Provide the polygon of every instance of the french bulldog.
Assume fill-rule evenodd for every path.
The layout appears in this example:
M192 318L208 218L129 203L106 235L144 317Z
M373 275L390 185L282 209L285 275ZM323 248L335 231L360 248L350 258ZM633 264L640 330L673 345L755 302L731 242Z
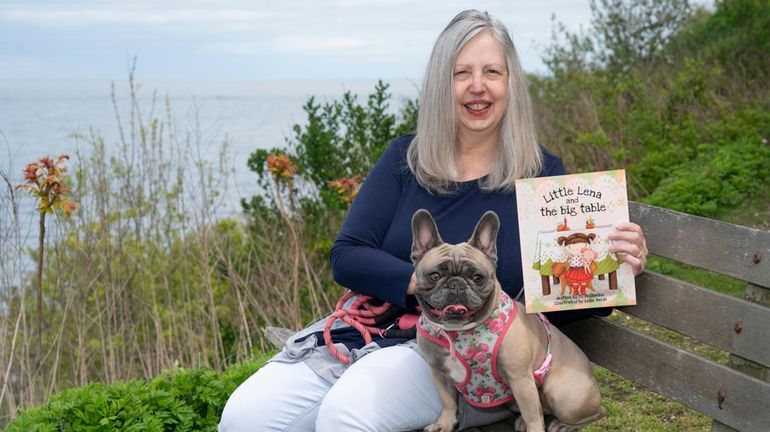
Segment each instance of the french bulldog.
M516 421L515 431L537 432L546 430L544 414L551 416L547 431L578 431L583 426L604 416L600 393L588 359L576 345L541 315L525 313L524 306L508 297L502 290L496 276L497 252L496 242L500 224L497 216L492 210L482 215L469 241L454 245L443 242L431 214L425 210L417 210L412 219L413 240L411 254L416 276L415 295L422 310L417 335L418 343L431 368L433 378L437 384L443 408L436 421L423 430L430 432L448 432L453 430L457 422L458 391L471 405L486 407L509 404L510 408L521 414Z

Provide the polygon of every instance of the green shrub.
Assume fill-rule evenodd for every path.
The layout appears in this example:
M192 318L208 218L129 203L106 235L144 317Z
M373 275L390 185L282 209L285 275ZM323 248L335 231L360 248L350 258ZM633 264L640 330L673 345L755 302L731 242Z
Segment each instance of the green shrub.
M770 90L766 80L756 79L765 75L770 56L770 35L767 31L770 3L766 0L717 1L713 14L697 8L691 13L685 3L677 0L657 0L642 3L625 0L591 1L593 17L592 26L585 32L557 36L543 61L551 68L552 76L532 79L532 93L542 142L562 157L569 172L578 172L622 168L628 171L630 199L715 218L740 205L758 189L767 189L768 139L768 98ZM636 30L649 28L652 32L637 40L628 35ZM681 11L674 15L664 11Z
M304 125L296 124L292 127L293 136L287 138L287 147L269 149L259 149L252 153L248 161L249 168L256 173L263 188L262 198L271 199L270 173L266 166L269 155L284 153L298 166L297 176L301 185L307 188L305 198L314 201L319 201L331 210L345 208L345 203L341 203L329 182L343 177L352 178L357 175L366 175L391 141L400 135L414 132L416 126L417 104L415 100L408 100L400 110L398 115L391 112L390 105L391 95L388 91L389 84L378 81L372 93L368 95L366 104L359 103L357 96L348 91L339 99L320 104L312 96L303 107L308 119ZM252 206L246 206L247 210L252 210Z
M728 209L736 207L749 197L753 196L758 189L765 188L770 179L770 148L767 144L767 137L770 132L770 111L746 110L729 117L724 121L711 126L705 135L712 140L697 147L697 157L692 160L679 163L668 178L664 179L646 200L648 203L702 216L715 216Z
M255 359L238 364L220 374L207 369L179 369L166 372L150 381L137 380L106 385L102 383L93 383L80 388L67 390L52 396L49 402L43 406L23 411L19 417L8 426L5 432L68 432L119 431L154 432L215 431L226 400L236 387L263 365L272 353L260 353Z
M260 260L254 267L270 268L281 276L271 289L281 293L292 292L291 313L283 315L292 320L284 326L297 328L331 310L342 289L332 281L328 260L329 250L350 205L364 179L390 142L396 137L414 132L418 107L416 100L409 100L397 111L390 108L391 95L388 91L389 85L379 81L362 104L354 94L347 92L339 99L321 103L312 97L302 106L307 116L305 124L295 124L285 147L255 150L249 157L248 166L257 176L257 182L261 187L259 194L242 202L247 218L250 241ZM278 325L279 314L272 313L271 325ZM278 294L276 300L286 303ZM275 260L279 255L288 259Z

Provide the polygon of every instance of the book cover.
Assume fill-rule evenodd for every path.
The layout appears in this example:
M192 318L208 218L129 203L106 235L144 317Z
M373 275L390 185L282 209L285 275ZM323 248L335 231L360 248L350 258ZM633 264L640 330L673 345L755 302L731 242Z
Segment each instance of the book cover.
M634 276L630 265L621 261L620 257L608 251L611 242L607 237L616 223L629 221L629 217L625 170L616 170L516 180L516 188L526 308L527 313L544 312L612 306L635 305L636 301Z

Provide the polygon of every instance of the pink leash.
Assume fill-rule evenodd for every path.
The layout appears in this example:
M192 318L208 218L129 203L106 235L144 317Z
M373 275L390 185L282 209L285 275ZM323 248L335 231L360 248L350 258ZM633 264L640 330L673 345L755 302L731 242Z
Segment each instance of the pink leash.
M366 345L372 342L371 334L377 334L383 336L383 329L374 326L375 322L374 317L381 315L392 306L388 303L384 303L379 306L375 306L369 303L374 297L361 295L349 308L345 309L343 305L357 294L349 290L340 298L337 303L335 312L327 319L323 332L326 345L333 356L345 364L350 364L350 357L338 351L331 338L331 328L334 322L339 319L353 327L361 333Z

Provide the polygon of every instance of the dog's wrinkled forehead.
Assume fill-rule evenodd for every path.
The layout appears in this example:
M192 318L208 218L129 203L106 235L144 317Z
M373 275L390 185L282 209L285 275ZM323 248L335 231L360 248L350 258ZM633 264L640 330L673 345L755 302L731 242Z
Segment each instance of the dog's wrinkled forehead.
M429 265L433 268L438 268L445 269L453 273L457 273L470 267L477 268L481 265L487 272L494 272L495 264L486 254L479 249L470 245L466 241L455 245L444 243L427 251L421 263L425 265Z

